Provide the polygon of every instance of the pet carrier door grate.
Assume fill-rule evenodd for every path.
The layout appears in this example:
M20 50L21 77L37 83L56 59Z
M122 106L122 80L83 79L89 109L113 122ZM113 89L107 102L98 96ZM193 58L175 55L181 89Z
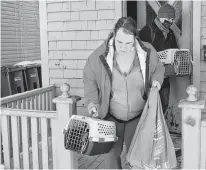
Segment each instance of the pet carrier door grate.
M116 127L114 122L97 119L96 119L89 117L77 115L72 115L65 130L64 131L65 148L71 150L81 153L91 155L101 154L109 152L109 151L113 145L117 140L116 133Z
M183 50L179 51L176 51L175 55L174 56L174 65L175 71L177 76L182 76L189 75L191 72L191 57L188 50Z
M68 130L65 135L65 148L68 149L73 150L79 152L81 152L83 147L87 141L85 140L87 139L86 136L88 136L89 131L89 127L88 123L78 120L73 119L69 122L68 129Z

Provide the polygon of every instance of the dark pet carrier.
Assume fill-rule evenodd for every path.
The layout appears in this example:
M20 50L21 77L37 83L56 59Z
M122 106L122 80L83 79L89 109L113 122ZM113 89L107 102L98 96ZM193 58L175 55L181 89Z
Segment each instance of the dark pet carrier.
M115 123L110 121L106 121L89 117L77 115L72 115L72 117L70 118L68 123L66 129L64 129L64 142L65 148L80 153L87 155L95 155L108 153L118 139L116 136L116 128Z

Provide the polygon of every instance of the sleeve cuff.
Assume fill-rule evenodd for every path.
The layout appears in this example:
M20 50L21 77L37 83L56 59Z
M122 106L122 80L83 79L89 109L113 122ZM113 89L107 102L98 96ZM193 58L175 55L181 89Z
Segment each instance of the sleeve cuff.
M96 104L92 102L90 102L87 107L89 111L92 107L96 107L98 111L99 106L97 105L99 104Z

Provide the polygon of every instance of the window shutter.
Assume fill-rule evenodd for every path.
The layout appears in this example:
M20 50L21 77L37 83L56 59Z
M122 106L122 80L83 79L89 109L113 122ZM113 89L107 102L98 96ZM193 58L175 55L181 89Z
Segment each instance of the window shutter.
M37 0L33 1L1 1L1 66L6 65L12 65L16 63L21 61L25 61L40 60L40 40L39 17L39 3Z

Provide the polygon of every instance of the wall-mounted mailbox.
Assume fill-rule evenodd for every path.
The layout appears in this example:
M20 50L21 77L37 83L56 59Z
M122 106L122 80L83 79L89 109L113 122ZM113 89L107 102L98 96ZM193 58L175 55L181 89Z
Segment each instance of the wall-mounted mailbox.
M206 45L203 45L203 58L206 62Z

